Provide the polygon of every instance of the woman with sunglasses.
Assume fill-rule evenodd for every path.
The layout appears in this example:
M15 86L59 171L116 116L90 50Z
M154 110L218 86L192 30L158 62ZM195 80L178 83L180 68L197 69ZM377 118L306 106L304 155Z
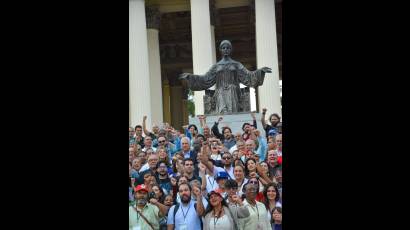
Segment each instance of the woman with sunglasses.
M244 224L244 229L255 230L270 230L271 226L270 222L268 218L268 212L264 204L260 202L256 199L258 188L256 184L252 183L253 177L244 187L245 199L243 203L245 207L247 207L250 213L250 216Z
M257 177L253 177L249 179L247 183L249 184L253 184L257 190L256 191L256 195L255 199L260 202L262 202L264 200L264 196L261 188L260 182ZM244 184L243 190L243 194L246 196L245 190L245 186ZM244 198L246 198L245 196Z

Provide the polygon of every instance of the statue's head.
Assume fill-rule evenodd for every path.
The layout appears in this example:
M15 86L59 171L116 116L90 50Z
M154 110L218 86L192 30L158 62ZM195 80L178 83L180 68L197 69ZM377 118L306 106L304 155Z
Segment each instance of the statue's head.
M219 49L220 47L220 51L223 56L230 56L232 50L232 46L231 42L227 40L223 40L220 44Z

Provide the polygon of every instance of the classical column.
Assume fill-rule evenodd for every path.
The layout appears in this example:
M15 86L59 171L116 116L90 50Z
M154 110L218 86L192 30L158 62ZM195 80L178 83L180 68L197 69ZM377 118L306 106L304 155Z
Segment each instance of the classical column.
M213 63L213 55L212 50L213 48L211 34L212 36L211 29L210 19L209 4L209 0L191 0L191 22L192 42L193 70L194 74L205 74L209 70ZM194 91L195 113L196 115L203 114L204 110L203 96L205 95L205 91Z
M163 122L162 94L161 68L160 63L159 38L158 36L160 23L160 13L158 7L146 7L147 30L148 48L150 77L151 103L151 120L152 124L159 124Z
M211 34L212 56L213 64L217 63L216 62L217 56L217 50L215 46L215 27L217 14L217 10L215 4L215 0L210 0L209 4L210 6L210 18L211 30Z
M280 98L279 77L278 58L277 47L276 26L275 11L275 1L271 0L256 0L255 3L256 31L257 65L258 69L265 66L272 68L272 73L266 75L263 85L258 88L259 106L259 111L261 112L263 108L267 108L268 114L275 113L281 114L281 103Z
M170 86L171 110L174 111L179 111L173 113L171 119L171 123L174 128L178 130L182 130L183 122L183 95L183 90L182 86L181 86L175 85L177 86Z
M163 112L164 122L171 124L171 114L170 97L170 87L168 79L165 79L164 82L162 90L163 90Z
M149 68L148 57L148 49L147 36L144 0L129 0L129 79L130 121L130 125L134 126L138 124L142 124L143 116L148 115L147 126L150 130L151 126L151 100Z

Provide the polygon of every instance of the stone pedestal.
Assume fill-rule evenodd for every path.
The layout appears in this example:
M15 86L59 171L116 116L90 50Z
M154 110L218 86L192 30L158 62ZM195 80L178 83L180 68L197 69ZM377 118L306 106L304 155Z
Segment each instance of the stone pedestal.
M230 127L233 133L239 132L243 133L242 128L243 123L248 123L253 124L253 121L250 113L248 112L244 112L246 113L228 114L222 115L223 116L223 120L219 123L218 128L219 126L219 131L221 132L222 127L226 126ZM206 117L206 124L211 128L221 115L208 115ZM262 136L265 136L265 132L262 125L261 120L260 122L262 114L258 113L256 113L257 129L260 130ZM195 124L199 129L200 125L200 122L198 118L194 117L195 118L190 117L189 120L189 124Z

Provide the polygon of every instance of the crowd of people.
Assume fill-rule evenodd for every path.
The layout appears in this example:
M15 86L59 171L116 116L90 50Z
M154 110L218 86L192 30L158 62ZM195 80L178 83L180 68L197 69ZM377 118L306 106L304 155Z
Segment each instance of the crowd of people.
M199 229L208 230L231 230L236 229L255 230L282 229L282 125L279 114L271 114L266 122L266 109L262 109L261 127L257 127L257 123L254 113L250 118L250 122L242 124L242 132L233 133L230 127L219 127L219 123L224 120L222 115L210 128L206 124L206 116L198 116L200 123L199 127L193 124L183 126L180 131L166 123L159 125L154 125L150 131L146 129L147 116L143 117L142 124L134 127L129 127L129 230L140 230L195 230ZM261 128L265 131L266 135L261 135Z

